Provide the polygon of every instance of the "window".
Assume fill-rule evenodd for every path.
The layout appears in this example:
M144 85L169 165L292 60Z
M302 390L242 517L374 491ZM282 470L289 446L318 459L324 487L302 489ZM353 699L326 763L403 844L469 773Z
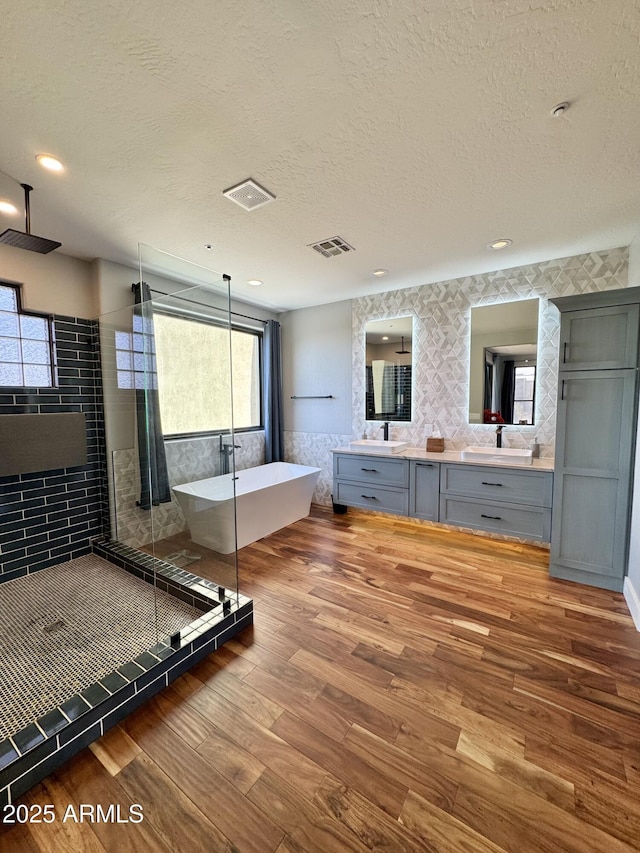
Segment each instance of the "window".
M517 424L521 423L533 424L533 410L535 394L536 365L524 364L520 365L516 364L514 368L515 372L514 393L513 423Z
M149 330L148 321L138 314L134 314L132 321L133 332L115 331L115 350L118 388L125 389L136 389L141 390L147 388L157 389L157 374L153 355L155 351L154 337Z
M20 300L20 291L16 285L0 282L0 386L21 387L53 387L55 383L51 320L48 316L22 310Z
M227 327L211 321L190 319L176 315L157 311L154 315L155 344L158 379L158 392L163 434L168 435L179 435L231 429L231 391L229 379L229 332ZM231 332L231 344L233 364L233 421L235 429L261 428L261 333L234 327Z

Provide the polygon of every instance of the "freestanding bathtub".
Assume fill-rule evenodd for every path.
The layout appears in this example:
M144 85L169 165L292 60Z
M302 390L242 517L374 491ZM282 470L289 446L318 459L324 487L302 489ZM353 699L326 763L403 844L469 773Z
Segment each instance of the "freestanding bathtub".
M219 553L228 554L236 550L235 526L237 522L237 548L241 548L308 515L312 496L321 469L292 463L277 462L238 471L235 480L236 518L234 518L234 482L232 473L172 487L186 519L193 542L211 548Z

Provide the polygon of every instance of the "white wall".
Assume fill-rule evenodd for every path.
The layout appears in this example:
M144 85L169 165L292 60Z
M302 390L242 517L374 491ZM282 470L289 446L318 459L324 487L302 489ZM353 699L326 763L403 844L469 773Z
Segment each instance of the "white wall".
M90 263L61 253L60 250L44 255L9 246L0 245L0 279L13 283L21 284L22 305L25 309L86 319L90 319L96 316L97 306Z
M285 430L303 433L349 433L351 428L352 373L351 360L351 301L346 301L283 313L279 318L282 329L284 416ZM330 395L334 399L292 400L292 396Z
M640 632L640 418L638 422L639 428L638 432L634 476L634 493L631 522L630 547L627 578L625 579L624 594L636 627ZM629 286L640 287L640 232L632 242L629 248Z
M351 300L283 313L279 317L282 329L284 435L285 457L288 461L320 467L321 473L313 497L315 503L330 504L332 485L332 449L343 445L351 437L352 375ZM334 399L302 400L291 400L291 396L330 395Z

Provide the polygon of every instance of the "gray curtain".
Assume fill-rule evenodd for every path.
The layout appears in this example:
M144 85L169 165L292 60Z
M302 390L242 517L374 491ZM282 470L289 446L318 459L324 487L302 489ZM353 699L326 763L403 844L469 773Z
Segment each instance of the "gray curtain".
M512 360L505 360L501 392L501 414L504 419L505 423L510 424L514 422L514 405L515 383L515 362Z
M153 506L171 501L164 442L161 424L157 386L157 378L151 293L147 283L139 282L132 286L135 296L135 303L133 321L133 352L136 383L136 413L140 478L140 498L137 504L143 509L149 510Z
M282 404L282 369L280 324L274 320L267 320L265 326L263 345L263 380L265 427L265 459L267 463L272 462L283 461L284 457L283 423Z

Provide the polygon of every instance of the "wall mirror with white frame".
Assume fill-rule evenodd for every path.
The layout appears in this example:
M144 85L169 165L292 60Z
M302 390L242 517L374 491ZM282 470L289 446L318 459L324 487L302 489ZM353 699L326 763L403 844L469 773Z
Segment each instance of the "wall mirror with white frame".
M413 321L413 316L401 317L367 322L365 328L365 419L373 421L393 421L406 422L412 419Z
M476 307L471 309L471 332L469 386L469 423L501 423L521 425L530 425L534 423L537 367L537 354L539 298Z

